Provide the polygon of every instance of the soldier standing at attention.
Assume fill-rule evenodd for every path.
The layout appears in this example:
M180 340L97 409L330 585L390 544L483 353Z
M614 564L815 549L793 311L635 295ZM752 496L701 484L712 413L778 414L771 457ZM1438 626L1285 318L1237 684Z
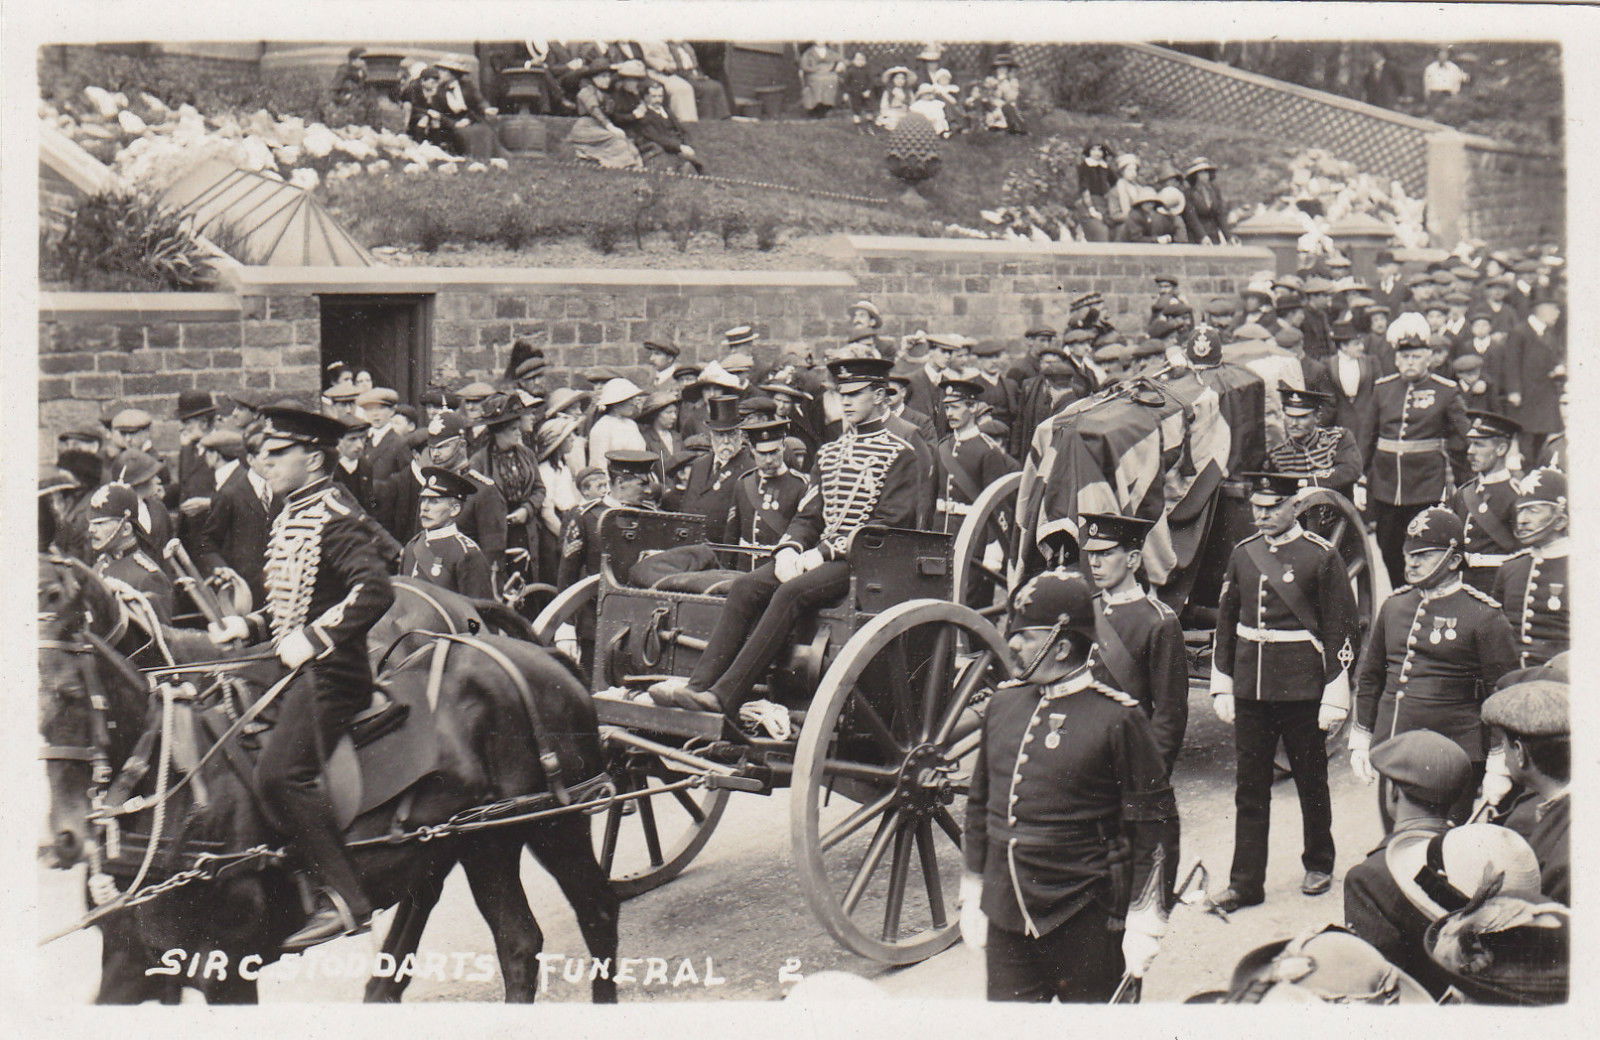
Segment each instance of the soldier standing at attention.
M1515 534L1526 548L1508 558L1497 572L1492 593L1502 606L1513 633L1521 667L1543 664L1570 647L1569 614L1567 479L1560 469L1534 469L1517 484Z
M1095 640L1100 664L1108 671L1113 686L1134 698L1152 721L1154 735L1169 774L1182 747L1188 714L1188 665L1181 625L1172 609L1142 588L1137 578L1145 536L1154 525L1152 521L1111 514L1085 514L1080 521L1080 546L1090 577L1099 592L1095 626Z
M161 624L171 624L174 599L173 583L152 557L141 545L137 525L140 500L131 487L121 483L104 484L92 492L88 502L88 537L91 550L95 554L94 569L100 576L121 582L147 597Z
M493 478L472 466L465 416L447 411L429 424L429 455L433 465L456 472L474 484L475 490L464 504L457 522L462 531L480 546L494 571L504 556L508 532L506 500Z
M747 424L744 428L755 459L755 467L739 477L728 521L728 536L744 546L771 547L782 538L809 486L805 477L789 469L785 459L785 451L788 423L781 420Z
M1448 506L1463 520L1465 557L1464 580L1482 592L1491 592L1499 567L1521 546L1515 533L1517 493L1507 462L1508 452L1521 428L1515 420L1485 411L1469 411L1470 428L1467 433L1467 461L1475 476L1461 486L1450 499Z
M1403 584L1405 568L1403 546L1409 521L1424 508L1444 500L1452 480L1450 454L1464 449L1467 418L1455 383L1428 370L1430 350L1426 333L1420 328L1400 336L1394 347L1397 372L1379 379L1374 386L1378 438L1369 469L1369 495L1376 522L1376 539L1393 587Z
M477 543L460 532L455 522L465 500L475 492L476 486L466 477L440 467L427 467L422 470L424 481L420 491L419 512L422 529L404 548L399 574L417 578L472 598L493 599L494 592L489 563Z
M1511 788L1501 746L1490 747L1479 709L1502 675L1517 666L1510 625L1494 600L1462 581L1463 523L1452 511L1433 506L1413 518L1404 544L1407 584L1395 590L1379 609L1357 671L1356 714L1349 738L1352 771L1367 784L1378 779L1369 759L1372 746L1412 729L1431 729L1458 742L1473 764L1473 777L1463 796L1449 809L1452 823L1465 822L1480 781L1485 798L1497 804ZM1380 790L1380 812L1387 832L1391 827L1386 798Z
M1214 711L1223 722L1234 724L1237 756L1235 850L1228 888L1214 902L1227 911L1264 902L1274 752L1281 738L1293 772L1303 820L1303 894L1320 895L1330 889L1335 857L1324 733L1347 718L1351 693L1347 670L1354 660L1358 613L1349 579L1339 555L1328 542L1299 526L1293 501L1302 479L1279 474L1244 474L1255 483L1250 502L1258 533L1240 542L1232 553L1220 595L1210 690Z
M1158 952L1171 902L1179 849L1179 821L1175 799L1151 725L1133 698L1094 679L1091 661L1095 614L1091 588L1080 573L1060 570L1043 572L1018 590L1011 605L1009 645L1023 665L1017 679L997 689L986 713L967 803L960 923L964 940L985 951L988 1000L1003 1001L1105 1003L1115 992L1122 972L1142 979Z
M942 388L942 411L950 433L938 443L937 450L943 484L936 511L940 530L954 532L979 496L993 481L1019 468L1017 462L992 439L980 430L978 421L985 386L976 380L962 377L946 379Z
M362 930L372 910L335 820L333 807L321 780L325 760L357 714L371 703L372 679L365 635L393 602L393 586L359 504L329 476L334 446L346 429L339 419L289 408L264 408L263 469L274 494L285 502L273 522L265 567L266 605L248 617L228 616L208 628L208 635L220 646L245 639L266 640L285 668L306 670L286 689L255 772L264 801L290 838L290 849L324 890L307 925L286 940L283 949L296 951L337 936Z

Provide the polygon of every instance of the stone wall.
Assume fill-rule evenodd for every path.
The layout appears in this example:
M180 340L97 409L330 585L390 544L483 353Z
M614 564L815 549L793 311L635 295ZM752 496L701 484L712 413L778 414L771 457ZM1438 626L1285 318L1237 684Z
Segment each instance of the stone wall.
M815 346L846 335L849 304L862 296L874 300L885 316L885 333L955 332L1015 345L1030 325L1063 326L1072 297L1096 290L1129 329L1141 326L1154 295L1153 276L1171 273L1192 301L1238 290L1252 272L1273 266L1271 252L1262 248L1029 243L850 236L836 271L579 270L444 268L241 268L231 273L231 294L44 293L39 319L41 452L54 448L49 434L74 421L97 421L124 406L142 407L158 418L156 444L170 448L177 426L169 418L179 390L250 390L309 396L318 388L321 329L319 294L432 297L431 362L434 380L450 386L500 377L513 339L525 335L543 346L559 378L584 367L607 364L643 375L645 340L675 341L685 358L703 362L717 356L722 330L749 323L761 334L760 358L792 344Z
M1462 235L1492 243L1565 242L1566 172L1559 155L1554 152L1514 148L1471 136L1464 147L1465 185Z

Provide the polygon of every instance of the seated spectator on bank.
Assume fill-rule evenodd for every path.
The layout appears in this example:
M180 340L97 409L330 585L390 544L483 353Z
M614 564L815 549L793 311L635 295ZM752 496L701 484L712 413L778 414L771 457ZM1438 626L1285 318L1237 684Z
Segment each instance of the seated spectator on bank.
M1123 153L1116 156L1114 162L1116 177L1106 197L1108 208L1106 213L1113 236L1132 211L1136 197L1145 189L1139 178L1139 159L1134 153Z
M350 48L346 60L335 73L332 91L333 100L338 104L345 105L353 103L362 97L366 86L366 75L365 48L359 46Z
M582 59L574 56L559 42L547 40L526 40L521 43L528 55L522 67L537 74L535 80L540 92L540 111L548 115L560 115L574 110L574 103L561 82L561 76L584 65Z
M1163 234L1170 235L1171 219L1162 208L1160 196L1152 189L1141 185L1134 196L1128 214L1115 237L1116 241L1134 243L1154 243L1160 241Z
M613 100L610 94L615 79L609 62L601 61L587 65L577 74L581 82L575 101L579 115L566 140L573 148L580 160L593 162L603 167L625 169L643 169L642 159L626 132L613 121Z
M877 81L868 64L864 52L856 51L852 55L841 76L841 94L844 105L850 110L852 123L872 122L876 109Z
M904 66L894 66L884 72L881 78L884 88L880 96L877 125L888 130L893 130L908 113L915 95L911 87L911 72Z
M1086 241L1103 242L1109 240L1112 230L1108 215L1109 209L1108 197L1118 178L1111 165L1112 149L1107 144L1091 142L1085 145L1077 169L1077 183L1079 192L1078 222Z
M455 140L451 128L451 116L444 88L445 73L436 66L426 66L402 90L400 96L404 133L416 141L435 145L446 150L454 150Z
M499 114L497 109L486 104L471 68L464 62L451 59L436 63L447 77L443 85L446 107L454 140L453 152L485 162L497 154L498 142L492 119Z
M838 104L841 73L845 66L842 53L832 44L824 41L814 41L805 48L799 60L799 71L801 82L801 107L812 118L826 117Z
M1018 67L1009 52L1003 52L996 56L992 64L992 74L996 81L994 96L998 104L1002 123L998 126L986 124L988 129L1005 131L1012 134L1027 134L1027 129L1021 114L1022 84L1018 76Z
M697 122L700 118L696 88L684 75L679 53L666 41L639 41L637 45L650 79L662 87L667 107L678 122L684 124Z
M1215 182L1217 167L1204 157L1196 157L1184 171L1186 206L1186 222L1189 228L1191 241L1196 243L1221 244L1226 243L1230 230L1227 217L1227 207Z
M936 70L931 81L931 86L936 95L944 105L945 115L952 134L959 134L969 129L967 113L962 104L960 90L950 70L941 68Z
M688 141L687 131L666 105L666 89L659 81L646 84L643 100L629 115L628 129L646 167L665 168L677 172L686 164L698 174L705 173L705 165Z

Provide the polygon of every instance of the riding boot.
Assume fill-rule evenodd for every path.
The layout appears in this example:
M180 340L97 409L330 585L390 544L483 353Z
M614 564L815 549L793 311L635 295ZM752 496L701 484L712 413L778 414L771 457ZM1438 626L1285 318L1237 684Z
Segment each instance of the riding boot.
M302 949L332 938L365 930L372 911L336 826L324 795L321 807L311 798L295 798L283 808L295 837L291 848L317 882L323 886L321 905L306 924L283 943L285 950Z

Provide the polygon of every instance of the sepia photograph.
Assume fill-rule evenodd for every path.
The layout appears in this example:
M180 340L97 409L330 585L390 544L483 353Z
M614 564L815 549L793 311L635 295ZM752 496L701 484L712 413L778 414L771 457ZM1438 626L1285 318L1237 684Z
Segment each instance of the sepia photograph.
M1568 301L1568 96L1577 32L1549 13L1501 35L1451 17L1275 25L1221 4L1214 24L1093 5L926 5L900 3L808 20L801 5L749 26L655 3L604 22L614 40L561 16L466 18L283 19L277 39L238 40L219 9L144 37L42 28L6 57L30 68L38 191L10 192L5 238L37 245L36 272L12 266L14 320L37 333L8 468L22 485L37 464L36 625L15 606L22 795L11 808L33 905L18 945L39 981L35 1009L142 1004L688 1004L955 1001L1118 1005L1178 1004L1562 1006L1571 960Z

